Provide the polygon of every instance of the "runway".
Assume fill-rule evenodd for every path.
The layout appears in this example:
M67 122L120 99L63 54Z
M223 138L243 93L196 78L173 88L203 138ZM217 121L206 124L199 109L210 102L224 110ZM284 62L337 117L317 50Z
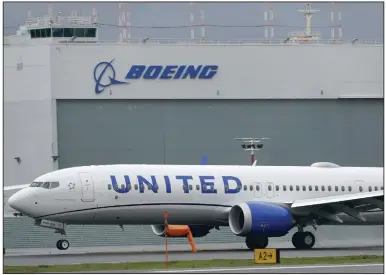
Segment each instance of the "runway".
M87 263L108 263L158 261L165 261L165 256L164 252L127 252L102 252L82 254L80 253L53 254L27 255L4 255L4 266L26 266L49 265L63 265ZM281 249L281 258L309 257L343 256L358 255L384 255L383 246L374 246L362 247L332 247L314 248L311 250L297 250L293 248L283 247L276 247ZM214 249L210 250L204 250L194 253L187 251L169 251L169 261L196 260L221 259L253 259L253 252L245 249Z

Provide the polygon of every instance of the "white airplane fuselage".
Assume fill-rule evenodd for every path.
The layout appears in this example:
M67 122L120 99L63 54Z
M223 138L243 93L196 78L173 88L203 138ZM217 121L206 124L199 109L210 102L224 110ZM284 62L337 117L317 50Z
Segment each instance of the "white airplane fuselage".
M231 166L209 165L102 165L68 168L48 173L34 180L34 182L59 182L59 187L48 189L40 187L28 187L21 190L8 200L11 207L30 217L72 224L164 224L163 212L168 210L168 224L209 225L228 225L229 208L237 204L256 201L265 202L286 207L297 200L314 199L367 192L370 186L372 191L383 190L383 168L343 167L333 168L282 166ZM369 213L367 222L361 222L346 215L342 216L346 224L383 224L383 216ZM305 216L312 211L303 207L298 214ZM371 219L372 214L375 218Z

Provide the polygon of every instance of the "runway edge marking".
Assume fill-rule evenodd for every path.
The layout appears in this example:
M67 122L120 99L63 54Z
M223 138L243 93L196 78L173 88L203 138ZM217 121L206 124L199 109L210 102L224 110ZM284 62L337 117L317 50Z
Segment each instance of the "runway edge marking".
M296 269L319 268L332 268L355 267L363 267L378 266L382 266L385 264L381 263L376 263L372 264L356 264L334 265L299 265L283 266L261 267L254 267L226 268L222 268L214 269L216 268L198 269L185 269L163 270L154 270L151 272L162 273L171 273L192 272L199 272L212 271L216 272L227 271L234 271L253 270L257 270L262 269L260 270L269 269Z

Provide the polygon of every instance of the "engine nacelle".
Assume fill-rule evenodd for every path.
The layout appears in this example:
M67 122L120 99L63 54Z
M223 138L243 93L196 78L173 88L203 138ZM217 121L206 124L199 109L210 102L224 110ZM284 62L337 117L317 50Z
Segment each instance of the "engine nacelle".
M230 211L228 220L231 231L238 236L245 236L252 234L263 235L269 237L280 237L286 235L291 230L295 223L295 222L289 210L284 207L272 204L261 202L247 202L232 206Z
M190 230L194 238L206 236L210 231L210 230L214 228L213 226L195 225L187 226L189 225L168 225L168 237L186 237L189 231ZM165 226L163 225L151 225L152 231L158 236L165 237Z

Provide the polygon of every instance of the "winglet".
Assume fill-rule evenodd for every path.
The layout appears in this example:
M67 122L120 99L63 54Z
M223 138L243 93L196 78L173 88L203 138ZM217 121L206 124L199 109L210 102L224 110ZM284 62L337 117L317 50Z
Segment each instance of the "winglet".
M201 163L199 164L203 165L207 165L207 156L204 155L201 160Z

